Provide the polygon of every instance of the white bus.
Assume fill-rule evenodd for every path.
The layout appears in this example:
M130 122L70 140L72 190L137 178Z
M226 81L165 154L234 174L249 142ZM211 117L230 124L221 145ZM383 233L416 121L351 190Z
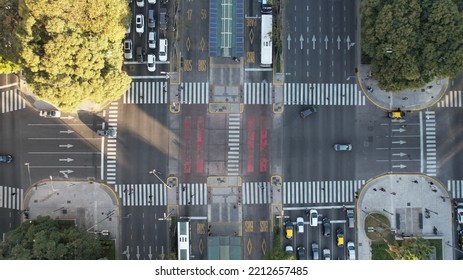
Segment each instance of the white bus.
M261 67L271 67L272 65L273 48L272 47L272 15L270 14L263 14L261 20Z
M185 219L187 220L181 220L177 223L178 245L178 260L189 260L190 258L190 229L189 220Z

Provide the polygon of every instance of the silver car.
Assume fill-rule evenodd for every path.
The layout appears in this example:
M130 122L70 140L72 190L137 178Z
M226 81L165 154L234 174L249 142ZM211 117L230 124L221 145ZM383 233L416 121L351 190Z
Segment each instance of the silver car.
M128 60L131 60L133 57L132 51L133 53L132 46L133 46L132 41L131 39L126 39L124 42L124 58Z
M352 145L350 144L335 144L334 146L334 150L337 151L351 151L352 149Z
M312 243L312 254L313 260L319 260L319 246L317 242L313 242L315 243Z
M144 32L144 15L140 14L136 15L136 32L141 34L142 33Z

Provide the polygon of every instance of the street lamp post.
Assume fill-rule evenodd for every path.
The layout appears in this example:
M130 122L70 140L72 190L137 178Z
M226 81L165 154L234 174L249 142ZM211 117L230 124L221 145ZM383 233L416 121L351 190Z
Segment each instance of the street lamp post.
M30 185L29 183L30 187L32 184L31 178L30 167L30 163L27 162L27 163L24 164L28 167L27 168L29 181Z
M49 178L50 176L51 185L51 187L54 193L55 190L53 184L53 178L50 174Z
M171 187L164 182L158 175L160 172L155 169L151 170L153 171L149 171L149 174L153 174L159 181L163 183L163 185L169 189L171 189Z

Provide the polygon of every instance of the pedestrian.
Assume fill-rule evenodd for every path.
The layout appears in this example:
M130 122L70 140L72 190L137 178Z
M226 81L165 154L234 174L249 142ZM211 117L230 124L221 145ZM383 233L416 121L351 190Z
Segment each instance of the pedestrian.
M11 195L14 196L16 195L16 192L12 192Z
M150 200L153 196L154 195L149 195Z
M377 191L377 189L375 188L373 188L373 191Z
M382 187L379 189L384 192L386 192L386 190Z
M416 184L418 184L418 181L416 180L411 181Z
M392 195L396 195L396 192L391 192Z
M434 187L432 187L432 191L435 192L437 192L437 189Z
M434 184L431 180L429 183L431 186L434 185Z

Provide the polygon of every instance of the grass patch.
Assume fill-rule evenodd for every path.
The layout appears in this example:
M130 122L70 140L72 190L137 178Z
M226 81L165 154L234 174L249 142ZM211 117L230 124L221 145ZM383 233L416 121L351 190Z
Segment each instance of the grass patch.
M390 243L393 243L395 239L394 237L394 233L390 231L390 222L388 218L382 214L378 213L371 213L366 217L365 224L365 233L370 240L375 241L381 241L386 240Z
M436 251L436 260L443 260L442 245L442 240L440 239L428 239L428 241L431 245L431 246L435 247Z
M391 256L387 253L388 245L383 241L375 241L371 243L372 260L392 260Z
M116 260L115 247L115 241L113 240L104 240L100 241L103 252L103 258L105 258L108 260Z

